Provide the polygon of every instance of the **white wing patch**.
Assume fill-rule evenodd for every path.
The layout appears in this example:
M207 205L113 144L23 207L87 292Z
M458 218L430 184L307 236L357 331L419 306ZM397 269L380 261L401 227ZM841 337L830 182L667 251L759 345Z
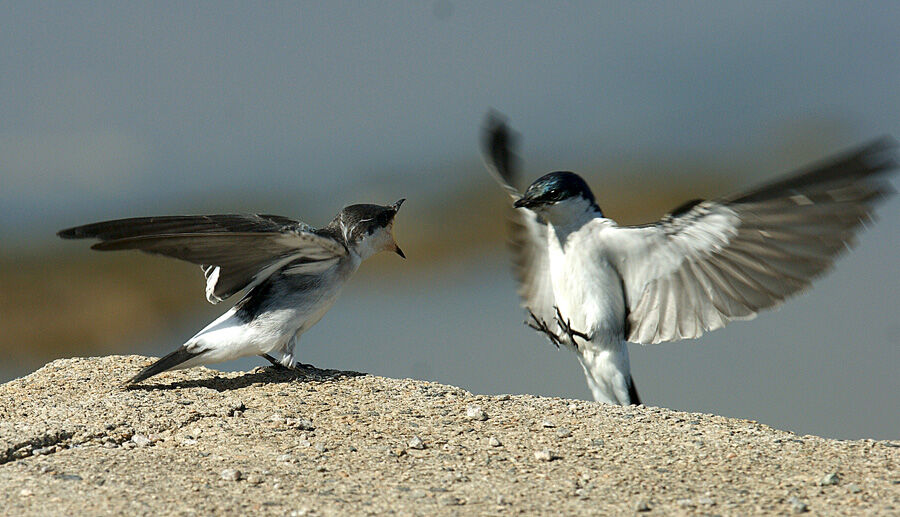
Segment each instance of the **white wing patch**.
M219 266L206 266L202 266L206 280L206 297L210 304L217 304L223 300L219 296L215 295L215 288L219 278L220 270Z

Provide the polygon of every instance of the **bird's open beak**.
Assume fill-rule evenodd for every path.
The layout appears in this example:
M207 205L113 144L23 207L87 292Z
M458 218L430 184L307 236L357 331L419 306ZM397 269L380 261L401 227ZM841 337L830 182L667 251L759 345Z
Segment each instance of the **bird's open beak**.
M402 258L406 259L405 255L401 248L397 244L395 240L394 245L394 252ZM405 200L405 198L402 198L392 205L391 206L396 213Z

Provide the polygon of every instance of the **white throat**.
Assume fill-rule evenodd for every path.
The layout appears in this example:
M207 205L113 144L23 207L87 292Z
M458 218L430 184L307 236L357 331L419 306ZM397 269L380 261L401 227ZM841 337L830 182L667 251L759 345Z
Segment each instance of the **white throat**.
M602 214L594 203L580 196L576 196L550 205L546 205L537 212L541 218L554 227L558 237L563 238L570 233L577 230L590 221L598 217L602 217Z

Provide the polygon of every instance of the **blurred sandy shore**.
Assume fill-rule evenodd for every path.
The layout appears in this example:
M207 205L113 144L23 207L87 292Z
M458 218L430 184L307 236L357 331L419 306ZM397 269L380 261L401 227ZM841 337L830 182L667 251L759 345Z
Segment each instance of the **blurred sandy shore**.
M137 356L58 360L30 375L0 386L0 509L15 515L190 514L250 513L271 515L420 514L619 514L648 511L652 514L779 514L808 511L820 514L890 514L900 510L899 444L881 441L839 441L791 434L749 421L645 407L618 407L581 401L523 396L478 396L452 386L328 370L297 372L261 370L224 374L201 368L161 375L134 389L123 389L120 383L151 359Z

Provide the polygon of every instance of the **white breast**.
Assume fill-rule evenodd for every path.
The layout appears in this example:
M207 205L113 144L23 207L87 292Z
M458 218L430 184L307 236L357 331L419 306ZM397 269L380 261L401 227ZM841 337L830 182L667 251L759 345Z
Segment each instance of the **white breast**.
M549 238L549 253L551 280L557 305L564 318L570 320L573 329L594 336L593 342L598 345L608 344L618 347L624 335L625 305L621 280L617 272L608 260L595 235L596 228L589 230L583 227L566 235L563 239L559 238L554 228L550 225Z

